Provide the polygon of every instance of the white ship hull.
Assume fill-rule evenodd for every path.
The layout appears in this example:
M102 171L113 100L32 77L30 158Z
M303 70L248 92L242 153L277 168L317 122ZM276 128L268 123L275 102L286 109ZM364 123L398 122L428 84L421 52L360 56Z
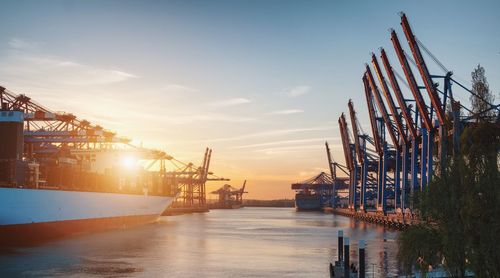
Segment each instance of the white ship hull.
M156 221L161 214L173 201L173 197L163 196L151 196L127 194L92 192L4 188L0 188L0 246L11 243L24 243L57 237L70 234L90 232L100 230L129 227Z

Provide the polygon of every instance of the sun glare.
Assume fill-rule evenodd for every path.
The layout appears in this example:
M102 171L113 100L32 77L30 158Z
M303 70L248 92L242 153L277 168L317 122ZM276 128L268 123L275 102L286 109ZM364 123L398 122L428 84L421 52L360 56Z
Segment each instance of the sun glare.
M137 161L134 157L130 156L126 156L121 159L121 165L126 168L130 169L134 167L136 165Z

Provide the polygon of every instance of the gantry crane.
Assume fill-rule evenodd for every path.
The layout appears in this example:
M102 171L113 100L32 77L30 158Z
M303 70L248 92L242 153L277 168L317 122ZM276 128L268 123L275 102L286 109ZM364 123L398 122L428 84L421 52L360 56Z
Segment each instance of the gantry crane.
M343 145L344 154L346 162L347 167L349 171L350 184L349 185L350 190L349 191L349 201L348 203L349 209L356 209L357 199L357 187L358 171L358 167L354 153L354 145L350 141L347 124L344 113L342 113L338 121Z
M405 14L401 13L401 24L412 53L413 59L405 53L394 30L391 30L391 41L406 78L400 77L391 65L384 49L380 49L380 57L390 84L390 88L376 57L372 52L371 59L385 102L368 64L362 78L373 137L360 133L352 100L348 103L354 138L354 144L350 143L348 127L343 113L339 119L339 123L346 160L351 180L349 208L355 210L357 206L357 182L360 178L360 211L366 212L366 190L368 181L366 171L369 154L366 142L372 143L379 157L372 160L379 165L376 170L377 201L376 208L384 214L368 214L367 218L374 218L384 221L390 219L387 203L393 181L396 214L404 220L408 216L413 219L409 195L418 190L423 190L434 175L441 173L447 160L446 143L452 137L454 155L459 153L459 138L464 126L474 127L479 119L493 128L500 129L500 104L493 104L457 81L452 76L452 72L447 70L442 64L413 34ZM454 100L451 85L456 84L471 95L480 100L487 106L483 111L473 111ZM427 53L445 73L444 75L434 75L430 73L424 60L423 51ZM413 97L407 100L403 94L396 77L400 78L408 87ZM424 85L419 86L412 71L409 61L415 65ZM439 172L434 169L434 143L438 145ZM431 104L427 106L421 92L425 88ZM442 91L434 79L445 79ZM445 113L448 100L452 109L452 115ZM386 142L386 132L391 139L392 146ZM461 115L461 109L467 110L469 116ZM391 170L394 174L393 179L386 174ZM359 170L356 160L361 164ZM358 215L351 212L346 215ZM415 102L415 109L411 103ZM435 131L439 131L438 137ZM396 99L395 103L392 92Z
M394 197L394 210L397 206L397 201L399 193L397 189L399 185L399 173L400 169L399 156L400 145L398 132L394 127L386 108L380 92L372 74L370 67L366 65L366 74L369 86L379 111L382 116L382 127L385 123L385 129L381 129L382 133L384 130L388 132L392 142L392 146L390 146L384 142L387 147L385 148L383 156L386 160L385 164L387 165L386 171L394 173L391 178L387 173L383 173L386 177L386 184L382 186L384 188L382 204L383 206L381 210L385 212L388 209L387 204L387 200L392 192ZM384 90L388 88L385 85Z
M403 189L406 185L406 179L404 184L400 175L403 157L402 156L402 150L408 143L405 130L400 118L398 110L390 93L389 88L380 67L377 59L374 53L372 53L372 64L374 68L380 84L391 114L396 130L393 130L393 134L398 136L397 140L392 140L395 147L395 168L393 172L394 182L394 207L396 211L399 207L400 208ZM393 129L393 122L386 122L388 128ZM384 105L380 99L380 106Z
M332 208L335 208L340 206L341 205L339 201L338 190L340 185L343 185L345 178L338 177L337 174L337 169L341 170L344 174L350 178L350 174L348 169L349 168L344 165L338 163L333 160L330 149L328 143L329 142L325 142L326 152L333 184L332 191L332 196L330 201L331 203Z
M406 125L404 128L400 120L395 120L400 131L402 142L402 166L401 171L402 175L401 180L401 188L400 209L404 212L408 204L409 195L408 180L408 176L411 164L416 168L418 163L416 163L418 151L413 151L412 152L412 158L410 158L410 148L417 150L418 146L417 142L419 135L417 132L417 127L412 117L410 108L407 104L388 58L384 49L382 47L381 52L381 58L390 83L397 100L401 113L401 114L405 120ZM399 115L393 113L393 119L400 119ZM416 175L412 175L415 185L417 182ZM414 167L412 173L416 173L418 171ZM389 93L386 97L392 99L391 95ZM414 164L410 162L414 160Z
M420 189L423 189L426 183L427 177L427 162L429 155L427 148L428 144L428 132L433 129L432 121L429 112L414 76L398 38L395 30L391 30L391 39L398 58L405 74L406 79L415 100L418 111L415 111L415 123L418 123L419 115L421 119L423 127L420 128L420 141L421 145L420 150ZM412 151L412 191L417 189L418 178L417 152L418 146L413 146L414 151Z
M190 206L204 206L206 202L205 182L210 181L226 181L227 179L215 176L209 169L212 150L207 148L202 166L198 167L192 163L184 163L167 154L163 151L145 148L133 145L130 139L118 136L113 132L68 113L54 112L33 101L26 95L15 95L0 86L0 101L2 113L6 111L15 111L22 112L24 125L23 129L24 159L37 167L37 181L27 187L54 186L72 189L82 187L99 190L99 186L110 183L104 180L104 175L93 164L101 155L105 161L111 160L118 163L122 158L134 160L149 160L148 164L142 169L146 172L153 168L158 169L158 176L145 173L141 177L145 182L144 188L136 188L149 194L162 193L170 193L181 197L183 204ZM117 181L112 184L117 186L114 190L122 190L121 182L126 179L125 175L114 175L117 167L113 165L107 165L107 170ZM166 171L165 162L169 162L175 167L173 171ZM14 185L9 177L8 181L0 180L0 184L6 183L10 186Z
M362 211L366 211L368 207L367 201L368 197L367 191L370 190L369 192L371 196L376 195L377 187L377 180L372 177L372 174L377 172L376 160L374 156L367 147L367 141L371 143L373 140L368 135L360 133L356 114L352 100L349 100L348 104L352 128L353 130L355 150L357 157L361 166L359 171L360 173L360 180L359 209Z
M387 143L385 139L385 125L382 119L377 116L373 102L373 95L367 71L364 73L363 80L366 100L369 113L375 147L378 154L377 188L378 186L377 195L377 203L376 205L377 211L384 212L387 206L386 190L388 178L387 179L388 162L389 156Z

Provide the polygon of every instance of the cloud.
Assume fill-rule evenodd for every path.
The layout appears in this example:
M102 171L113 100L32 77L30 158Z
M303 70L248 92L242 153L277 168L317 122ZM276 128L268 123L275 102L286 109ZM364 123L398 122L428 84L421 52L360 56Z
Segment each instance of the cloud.
M26 49L32 49L38 47L39 44L37 43L24 40L17 38L13 38L9 40L8 44L10 48L19 50Z
M244 140L252 138L256 138L273 136L277 136L290 134L303 132L318 131L322 131L331 130L335 128L335 126L319 126L317 127L299 128L289 129L273 130L255 133L248 134L232 137L217 138L213 139L204 140L204 142L214 142L231 141Z
M290 97L296 97L307 94L308 93L311 91L311 87L303 85L302 86L298 86L291 88L285 89L282 93Z
M21 80L24 83L41 84L53 83L56 87L57 85L80 86L103 85L121 82L138 77L130 73L124 71L113 69L107 69L90 66L73 61L54 57L50 57L14 54L8 57L0 72L5 79Z
M219 107L225 107L238 105L245 104L252 102L251 100L244 98L232 98L230 99L222 100L209 103L210 106Z
M286 115L293 114L302 113L305 111L301 109L290 109L286 110L281 110L273 111L265 114L270 115Z
M15 51L10 51L3 60L0 70L0 76L2 76L2 81L14 83L28 84L32 87L47 87L82 86L103 85L122 82L138 76L119 69L112 69L102 68L84 64L64 58L36 53L35 49L39 46L38 42L27 41L17 38L12 38L8 43L9 48Z
M200 91L197 89L182 85L178 84L169 84L164 87L163 86L163 91L167 92L168 93L192 93Z
M317 175L321 172L324 172L330 174L329 171L329 169L321 167L313 167L315 168L311 168L311 170L307 171L301 171L299 172L299 176L304 177L313 177Z
M237 123L253 121L256 119L249 117L242 117L233 115L212 113L205 114L198 114L174 116L163 117L157 119L163 122L167 122L171 124L187 124L199 122L216 122Z
M324 151L324 146L323 144L319 145L313 145L308 144L304 145L293 146L283 147L267 148L255 150L256 152L260 152L269 155L274 154L278 154L296 152L301 152L305 151L310 152L311 150Z
M270 146L277 145L282 145L291 144L302 143L315 142L319 141L323 142L327 140L340 140L340 138L336 137L325 138L323 137L321 138L312 138L304 139L288 140L276 141L261 143L245 145L236 146L231 148L232 149L242 149L260 147Z

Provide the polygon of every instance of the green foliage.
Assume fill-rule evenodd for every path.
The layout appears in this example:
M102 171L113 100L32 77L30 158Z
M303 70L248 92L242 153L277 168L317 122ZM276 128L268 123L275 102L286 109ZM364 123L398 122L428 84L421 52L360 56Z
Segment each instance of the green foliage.
M410 274L414 264L421 271L426 272L430 264L431 265L437 265L441 260L439 253L442 248L439 236L438 231L432 227L427 225L418 225L409 229L402 233L399 239L400 244L398 258L399 256L399 261L403 270L406 274Z
M463 139L468 141L470 144L464 144L463 152L467 155L467 168L473 175L469 177L470 185L468 189L467 202L466 226L468 235L467 240L467 244L470 248L468 255L472 268L478 277L500 277L500 173L499 169L500 137L500 131L491 124L486 123L478 125L474 128L470 128L464 132Z
M494 110L487 111L490 107L488 103L493 103L496 97L490 92L488 83L485 74L485 70L482 66L478 64L478 65L471 74L472 80L472 90L475 94L470 96L471 106L473 114L478 114L477 120L481 121L490 119L496 116Z
M463 277L466 269L470 269L479 277L500 277L500 173L499 168L500 134L499 129L492 124L485 122L466 128L462 134L461 155L453 157L447 164L444 172L439 176L435 176L425 191L418 195L414 201L421 217L422 225L412 227L403 232L399 238L400 246L399 254L402 265L406 270L413 264L422 268L431 263L442 260L446 263L444 265L454 276ZM424 262L417 263L418 258L423 258Z

